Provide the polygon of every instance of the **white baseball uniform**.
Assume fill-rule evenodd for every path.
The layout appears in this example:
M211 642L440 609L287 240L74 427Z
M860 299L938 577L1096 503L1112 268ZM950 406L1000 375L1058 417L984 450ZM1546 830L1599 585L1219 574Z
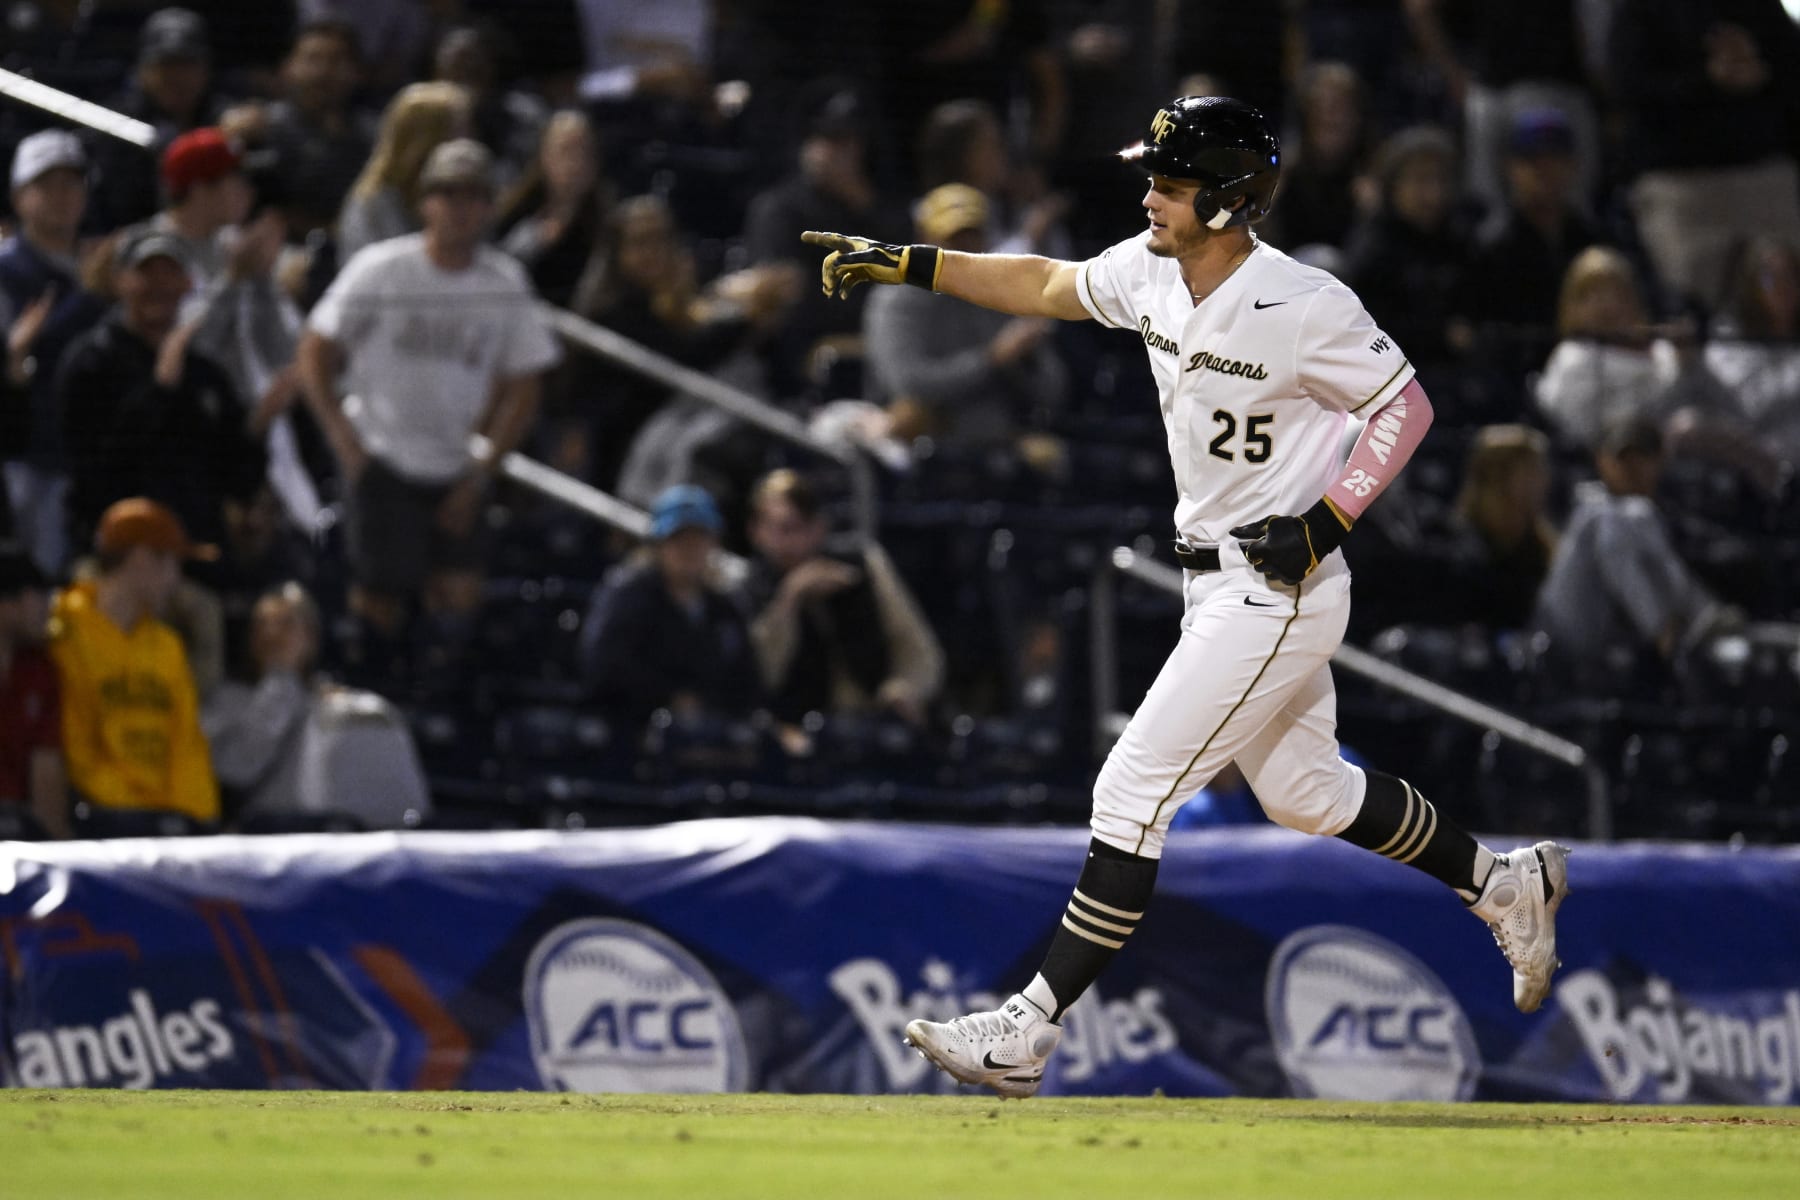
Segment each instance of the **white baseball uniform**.
M1337 754L1335 693L1328 664L1346 629L1351 577L1340 553L1333 552L1298 588L1275 584L1249 565L1228 529L1272 515L1302 514L1328 492L1355 516L1403 463L1431 415L1405 356L1377 327L1353 292L1326 272L1307 267L1258 240L1244 262L1204 301L1194 304L1175 260L1150 254L1145 233L1114 246L1078 267L1079 300L1097 320L1141 336L1155 376L1177 486L1176 529L1190 546L1218 545L1221 571L1187 574L1180 640L1104 764L1095 786L1093 836L1130 853L1159 858L1169 822L1180 805L1235 759L1271 819L1306 832L1333 834L1348 826L1361 804L1364 775ZM1352 468L1346 469L1342 440L1354 415L1384 414L1380 427L1364 430ZM1403 452L1391 455L1394 427L1408 418L1403 390L1417 399Z

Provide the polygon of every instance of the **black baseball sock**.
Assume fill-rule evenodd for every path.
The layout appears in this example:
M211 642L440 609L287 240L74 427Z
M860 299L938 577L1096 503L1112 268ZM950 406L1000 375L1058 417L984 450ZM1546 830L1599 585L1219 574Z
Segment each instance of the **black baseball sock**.
M1054 935L1039 974L1022 994L1056 1022L1095 980L1139 924L1152 894L1160 860L1133 855L1095 839L1091 841L1088 855L1071 900Z
M1468 903L1473 903L1494 864L1494 855L1468 834L1440 815L1434 806L1405 781L1378 771L1366 770L1366 791L1361 809L1351 824L1337 835L1348 842L1423 871L1455 890Z

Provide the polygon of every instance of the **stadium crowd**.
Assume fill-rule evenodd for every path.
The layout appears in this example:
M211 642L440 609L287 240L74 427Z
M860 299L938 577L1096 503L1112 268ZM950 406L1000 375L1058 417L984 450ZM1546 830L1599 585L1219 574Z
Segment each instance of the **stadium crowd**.
M1081 820L1094 759L1087 617L1094 577L1115 544L1166 541L1171 481L1141 346L1092 328L1008 318L905 287L828 302L802 229L1081 258L1136 232L1140 184L1113 157L1174 94L1237 94L1284 129L1281 197L1259 237L1346 280L1419 368L1439 417L1411 470L1345 548L1357 573L1353 641L1584 740L1610 772L1627 831L1786 837L1795 827L1789 745L1800 716L1800 32L1779 0L1302 0L1256 5L1150 0L278 0L171 8L125 0L10 0L0 64L145 123L148 148L13 102L0 106L10 203L0 222L0 461L0 836L417 825L580 824L739 810ZM1581 782L1354 682L1344 688L1343 739L1367 760L1428 747L1425 787L1475 824L1578 830ZM855 538L845 471L614 361L561 342L539 299L752 394L866 458L880 478L878 541ZM642 546L503 477L514 449L649 510ZM1135 696L1165 652L1172 609L1128 586L1120 594L1119 695Z

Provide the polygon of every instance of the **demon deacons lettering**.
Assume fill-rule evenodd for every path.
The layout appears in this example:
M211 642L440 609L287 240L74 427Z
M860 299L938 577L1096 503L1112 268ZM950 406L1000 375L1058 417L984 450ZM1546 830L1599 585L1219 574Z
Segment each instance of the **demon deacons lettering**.
M1268 379L1268 373L1264 364L1224 358L1202 351L1191 355L1183 373L1201 369L1211 370L1226 375L1258 380Z
M1140 330L1143 340L1147 346L1172 355L1178 355L1180 351L1177 342L1164 336L1153 328L1149 317L1145 316L1140 319Z

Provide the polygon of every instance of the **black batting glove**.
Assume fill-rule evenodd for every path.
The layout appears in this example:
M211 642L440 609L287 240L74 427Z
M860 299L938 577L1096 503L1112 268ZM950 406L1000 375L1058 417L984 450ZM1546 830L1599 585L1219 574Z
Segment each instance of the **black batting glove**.
M1342 543L1349 531L1349 519L1324 498L1304 514L1296 516L1274 515L1229 530L1230 537L1237 538L1249 564L1274 582L1290 586L1299 584Z
M899 245L873 241L865 238L828 232L807 231L801 235L804 242L831 250L822 265L822 284L825 295L846 298L857 285L867 282L883 284L909 284L933 291L942 268L943 252L939 247L928 245Z

